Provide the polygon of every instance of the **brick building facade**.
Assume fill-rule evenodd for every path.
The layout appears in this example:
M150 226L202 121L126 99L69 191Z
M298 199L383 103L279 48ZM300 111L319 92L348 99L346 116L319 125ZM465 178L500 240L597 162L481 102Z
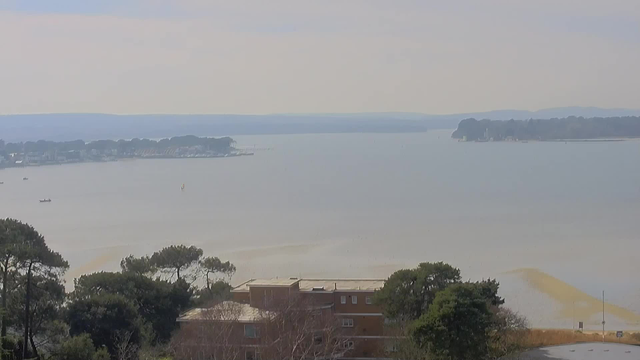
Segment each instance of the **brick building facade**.
M384 280L374 279L307 279L290 278L286 279L253 279L239 285L232 290L232 302L238 305L239 313L236 333L244 339L237 339L245 346L243 359L248 360L256 360L261 357L259 341L261 324L259 313L267 312L292 299L297 299L318 314L326 314L333 318L340 329L339 340L344 351L339 357L351 359L377 359L390 357L388 351L392 347L393 337L385 336L384 317L381 310L373 301L373 294L384 285ZM203 309L193 309L179 318L179 322L190 322L203 320Z

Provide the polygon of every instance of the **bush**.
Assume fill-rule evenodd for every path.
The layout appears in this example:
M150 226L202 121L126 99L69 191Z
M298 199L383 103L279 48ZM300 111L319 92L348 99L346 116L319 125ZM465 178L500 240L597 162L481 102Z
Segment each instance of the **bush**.
M54 358L58 360L83 360L92 359L94 356L95 348L89 334L82 334L70 338L64 342L62 344L57 354Z
M130 336L126 340L136 347L142 339L143 326L136 307L132 302L120 295L102 294L85 299L81 299L71 302L68 307L67 316L70 328L70 334L73 335L87 333L95 345L102 346L106 346L110 354L115 355L117 352L117 342L114 335L120 333L126 333Z
M93 356L92 360L110 360L110 356L108 350L105 348L107 347L102 347L96 351Z

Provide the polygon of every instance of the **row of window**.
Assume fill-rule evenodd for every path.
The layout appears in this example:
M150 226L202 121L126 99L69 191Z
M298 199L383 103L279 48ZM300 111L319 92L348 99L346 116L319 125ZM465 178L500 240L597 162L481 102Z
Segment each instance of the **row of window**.
M343 318L341 319L342 327L354 327L354 319L348 318Z
M245 360L260 360L260 352L257 350L246 350L245 353ZM345 350L352 350L356 347L354 341L350 340L346 340L341 343L341 348Z
M260 336L258 327L252 324L245 324L244 327L244 336L247 338L259 338L259 335ZM341 318L341 323L342 327L350 327L348 328L354 327L354 319L350 318Z
M256 326L252 324L245 324L244 327L244 336L247 338L259 338L260 334L259 333L259 328ZM350 328L354 327L354 319L350 318L341 318L341 326L346 328Z
M372 297L368 296L366 296L365 299L365 303L368 305L372 305L373 303ZM354 305L358 303L358 298L356 295L352 295L351 298L351 303L354 304ZM342 295L340 300L341 304L346 304L347 302L347 296Z

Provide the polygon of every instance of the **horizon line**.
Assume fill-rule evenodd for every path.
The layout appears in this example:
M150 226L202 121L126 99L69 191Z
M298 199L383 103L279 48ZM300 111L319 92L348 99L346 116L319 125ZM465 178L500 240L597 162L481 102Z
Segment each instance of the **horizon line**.
M630 111L640 111L640 108L604 108L596 106L560 106L562 107L543 108L535 110L519 109L512 108L481 111L450 113L432 113L409 111L373 111L347 112L289 113L285 112L279 113L185 113L156 113L152 112L144 113L120 113L98 112L44 112L16 113L0 114L0 117L7 116L46 115L98 115L121 116L143 116L147 115L156 116L209 116L213 115L218 116L289 116L340 115L364 115L387 114L410 114L430 116L447 116L484 113L516 111L523 112L536 113L542 111L568 109L592 109L613 111L617 110Z

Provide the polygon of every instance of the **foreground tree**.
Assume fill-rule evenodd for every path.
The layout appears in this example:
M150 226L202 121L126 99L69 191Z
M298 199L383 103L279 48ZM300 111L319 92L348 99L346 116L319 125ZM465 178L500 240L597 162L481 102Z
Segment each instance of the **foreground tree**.
M70 335L75 336L85 333L89 335L94 345L99 347L105 346L114 359L118 351L119 342L114 335L120 333L130 333L129 342L136 347L143 341L143 323L134 304L122 295L106 294L102 294L88 298L76 300L69 304L67 314L67 320L70 327L69 331Z
M81 335L71 337L61 344L60 348L56 352L53 358L57 360L92 360L95 355L95 348L93 342L88 334L79 334Z
M152 264L150 258L147 256L137 258L133 255L129 255L129 256L123 259L120 264L123 273L132 273L144 276L151 276L157 272L157 268Z
M460 270L442 262L436 263L421 263L417 268L400 270L391 275L381 290L375 294L375 302L382 307L386 317L402 322L407 322L417 319L427 311L430 304L434 301L436 294L452 284L460 282Z
M172 279L175 274L178 280L184 276L184 273L194 266L197 265L203 254L203 250L194 246L188 247L184 245L172 245L152 254L149 262L154 266L170 275ZM192 274L194 278L196 277Z
M44 239L32 226L13 220L5 220L2 225L3 234L3 252L5 256L12 253L14 272L14 276L23 276L24 296L24 302L22 327L23 331L23 348L22 355L24 359L30 354L29 347L37 358L39 357L34 339L34 332L31 326L33 322L31 318L32 312L31 304L33 295L33 278L49 279L56 284L69 266L60 254L49 249ZM4 308L6 309L7 294L4 294L3 299ZM8 283L4 285L3 291L8 287ZM6 270L11 269L5 265Z
M236 271L236 267L228 261L223 262L217 257L207 257L200 261L200 266L205 275L206 287L209 290L211 290L211 285L223 280L230 280L233 275Z
M68 331L68 327L62 320L62 308L65 298L65 290L62 281L57 277L49 278L39 275L33 277L31 281L32 290L31 295L29 321L29 340L35 356L40 354L40 349L50 352L62 342ZM21 321L26 297L26 276L20 276L17 281L17 285L12 294L9 308L10 318L16 331L24 331L24 323Z
M23 259L24 251L21 246L24 242L22 239L23 236L22 231L26 225L14 219L0 219L0 270L2 278L2 293L1 297L2 305L0 313L1 317L1 324L0 337L4 340L7 335L8 321L7 317L8 295L14 282L14 277L17 273L18 264Z
M494 314L491 310L491 303L487 299L482 284L476 283L453 284L437 294L429 310L413 323L410 329L410 334L416 343L430 355L430 359L439 360L479 360L488 359L491 334L494 328Z
M217 303L231 299L231 293L232 287L228 282L236 271L236 267L228 261L223 262L217 257L207 257L199 262L200 272L204 275L205 287L195 292L195 304L198 306L203 306L207 307Z
M177 324L175 320L181 312L189 307L192 294L190 287L183 280L172 283L162 280L150 278L130 272L122 273L100 272L82 276L75 280L75 289L70 297L73 303L80 300L85 301L97 296L110 294L122 296L134 305L141 318L147 323L151 325L155 336L150 339L152 343L168 341Z
M194 306L201 307L210 307L216 304L232 299L231 291L233 288L230 284L224 281L218 281L212 284L211 284L209 288L205 288L199 289L194 292L194 298L193 300Z
M527 348L526 340L529 332L529 327L527 319L515 312L507 308L501 307L494 310L494 323L489 346L490 358L495 359L501 359L511 355L518 354Z

